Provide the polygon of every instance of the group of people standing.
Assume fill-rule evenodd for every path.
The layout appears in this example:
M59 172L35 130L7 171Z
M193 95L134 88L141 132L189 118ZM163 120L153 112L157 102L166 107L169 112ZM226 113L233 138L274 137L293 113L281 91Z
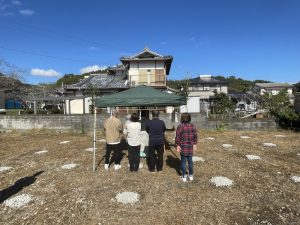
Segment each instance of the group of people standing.
M142 126L139 121L139 117L137 113L132 113L129 121L123 125L121 121L118 117L118 111L114 110L111 117L105 121L104 126L106 137L106 146L105 163L104 168L108 171L110 164L110 156L112 151L114 154L114 169L117 170L121 168L120 164L122 157L121 139L123 134L125 135L128 145L128 150L129 168L131 172L138 171L140 163L141 136ZM181 123L177 128L175 142L177 151L180 153L181 161L182 181L193 180L193 164L192 159L193 153L196 149L197 139L197 131L194 125L190 123L192 117L187 113L183 113L181 116ZM161 172L163 168L163 159L165 147L165 135L166 127L164 121L159 119L159 111L152 111L152 120L147 120L145 124L145 129L149 136L148 151L148 163L149 171L153 173L156 171ZM188 177L186 171L186 162L188 162Z

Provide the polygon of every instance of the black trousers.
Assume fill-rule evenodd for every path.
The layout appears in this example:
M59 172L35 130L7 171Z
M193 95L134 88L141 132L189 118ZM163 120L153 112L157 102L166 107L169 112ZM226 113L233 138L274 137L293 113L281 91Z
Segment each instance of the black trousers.
M139 167L140 159L140 145L138 146L130 146L129 144L128 149L128 155L130 167L130 171L138 171Z
M157 171L162 171L163 167L163 160L164 146L163 144L161 145L149 146L149 170L152 172L156 171L155 170L155 164L156 166ZM155 154L157 151L157 155Z
M120 164L122 157L122 152L121 148L120 143L118 144L106 144L106 149L105 160L105 164L110 164L110 157L112 151L113 153L112 162L115 162L115 164Z

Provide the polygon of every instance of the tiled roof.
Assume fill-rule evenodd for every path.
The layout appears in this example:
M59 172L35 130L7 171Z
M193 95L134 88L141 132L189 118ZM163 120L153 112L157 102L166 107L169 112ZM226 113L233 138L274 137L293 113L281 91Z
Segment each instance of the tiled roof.
M227 82L226 81L222 81L212 77L208 79L207 78L203 79L199 78L201 77L199 75L198 77L190 79L190 83L191 85L196 84L217 84L215 85L220 84L227 84Z
M103 74L100 74L96 75L92 75L85 79L84 79L77 83L72 85L66 85L63 87L67 90L73 89L88 89L92 87L94 88L101 89L124 89L129 88L129 86L125 76L111 75Z
M256 83L255 85L262 88L280 88L287 87L285 88L292 87L294 86L287 83Z

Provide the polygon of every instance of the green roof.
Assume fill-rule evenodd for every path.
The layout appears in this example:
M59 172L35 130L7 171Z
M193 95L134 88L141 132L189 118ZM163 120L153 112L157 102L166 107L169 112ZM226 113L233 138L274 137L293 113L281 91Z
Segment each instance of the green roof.
M170 106L179 106L185 104L184 97L172 94L166 93L148 86L141 85L118 93L102 97L96 99L96 104L95 102L96 107L121 107L119 106L128 107L137 107Z

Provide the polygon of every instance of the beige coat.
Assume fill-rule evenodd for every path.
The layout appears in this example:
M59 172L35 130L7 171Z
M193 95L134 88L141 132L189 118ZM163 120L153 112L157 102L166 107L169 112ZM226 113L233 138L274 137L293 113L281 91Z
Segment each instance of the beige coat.
M120 143L121 139L121 134L123 130L123 126L121 120L117 118L114 116L112 116L112 117L106 120L104 124L104 127L106 135L106 142L109 144L115 144Z

